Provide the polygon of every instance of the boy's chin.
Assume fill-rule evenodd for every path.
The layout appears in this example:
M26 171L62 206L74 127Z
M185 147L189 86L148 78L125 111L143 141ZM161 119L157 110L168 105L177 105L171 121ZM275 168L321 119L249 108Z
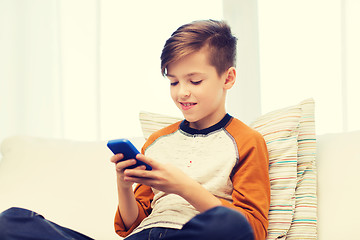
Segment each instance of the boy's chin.
M184 114L183 112L184 119L190 123L194 123L198 121L194 116L190 116L189 114Z
M188 117L184 116L185 119L188 123L189 121L189 126L193 128L196 128L195 125L196 127L199 122L199 119L197 119L193 117Z

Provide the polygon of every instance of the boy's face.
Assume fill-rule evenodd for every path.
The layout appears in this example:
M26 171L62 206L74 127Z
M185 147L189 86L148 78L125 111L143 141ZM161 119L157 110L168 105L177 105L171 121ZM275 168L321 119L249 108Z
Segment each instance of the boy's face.
M234 84L236 74L234 68L231 68L219 77L215 67L209 64L207 48L204 48L199 51L189 55L175 62L169 64L167 68L167 76L170 81L170 88L171 96L176 105L182 112L186 120L190 123L190 127L197 129L204 129L213 125L220 121L226 115L225 104L226 90L230 88ZM233 75L233 81L229 83L229 74Z

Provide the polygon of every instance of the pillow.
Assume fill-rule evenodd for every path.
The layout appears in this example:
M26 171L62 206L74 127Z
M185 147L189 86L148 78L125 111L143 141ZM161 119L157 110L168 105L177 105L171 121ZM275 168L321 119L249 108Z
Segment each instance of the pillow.
M141 111L139 115L139 117L144 137L146 139L153 133L165 127L181 120L184 120L181 118L173 117L161 114L153 113L149 112Z
M270 112L261 116L249 126L260 132L266 141L269 153L269 171L271 187L271 199L269 217L268 239L281 239L290 238L303 239L306 235L306 239L316 239L317 214L315 153L316 147L315 142L314 103L313 99L307 99L296 105ZM147 112L140 112L140 121L146 138L154 132L164 127L181 119L159 114Z
M295 192L297 176L297 160L299 127L301 115L301 110L300 106L292 106L290 107L274 111L264 115L255 120L250 126L262 134L267 145L269 156L269 173L271 188L271 197L269 213L269 220L268 235L267 239L280 239L285 236L290 227L294 213L295 203Z
M316 165L315 161L316 155L316 140L314 114L314 103L313 99L308 99L300 103L300 106L302 110L302 116L300 120L298 143L297 182L295 196L295 206L294 215L291 226L287 234L286 239L317 239L317 204Z
M271 202L269 214L269 229L268 239L317 239L317 206L316 183L316 168L315 164L316 144L314 116L314 99L307 99L297 104L286 109L300 109L301 113L297 128L298 132L297 140L296 144L297 148L296 161L296 179L295 194L291 200L287 205L279 205L278 202L287 199L284 197L279 197L278 195L280 184L275 183L271 177L274 170L271 164L272 160L271 152L273 147L280 151L280 147L286 149L286 145L281 143L279 146L270 146L271 142L267 142L267 137L262 130L255 125L260 119L264 119L268 114L262 116L251 125L253 127L263 134L265 141L266 139L269 152L270 164L269 168L271 185ZM274 127L270 117L267 123L269 128ZM292 189L293 179L287 179L289 187ZM289 176L290 178L290 169L292 164L288 161L287 166ZM286 182L284 182L283 194L287 191L290 193L290 189L286 190ZM281 114L282 110L276 110L272 114ZM287 181L285 178L281 180ZM279 177L277 173L275 175Z

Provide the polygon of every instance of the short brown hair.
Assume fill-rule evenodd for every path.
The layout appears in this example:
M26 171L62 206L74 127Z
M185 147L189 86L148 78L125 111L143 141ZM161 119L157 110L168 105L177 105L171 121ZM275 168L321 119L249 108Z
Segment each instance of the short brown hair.
M167 68L169 64L178 60L190 54L198 51L205 46L209 47L209 63L215 67L218 74L220 75L228 69L236 64L236 44L237 40L235 36L232 35L230 27L224 21L208 20L202 20L200 21L195 21L184 25L178 28L165 43L161 56L161 71L163 75L166 75Z

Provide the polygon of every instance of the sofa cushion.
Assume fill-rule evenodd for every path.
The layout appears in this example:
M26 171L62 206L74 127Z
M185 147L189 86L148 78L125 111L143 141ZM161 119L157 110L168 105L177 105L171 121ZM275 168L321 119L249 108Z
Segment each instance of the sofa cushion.
M318 211L319 215L318 232L319 239L327 240L330 239L358 239L358 233L360 210L359 197L360 199L360 176L359 172L360 166L360 131L353 132L326 134L318 136L317 145L318 150L316 155L318 172Z
M82 142L39 138L24 136L18 136L5 139L1 146L3 158L0 164L0 212L11 207L20 207L32 210L61 225L75 230L96 239L119 239L114 230L114 219L117 203L116 180L114 166L110 161L111 152L106 146L106 142ZM139 140L132 140L138 148L143 142L143 137Z

